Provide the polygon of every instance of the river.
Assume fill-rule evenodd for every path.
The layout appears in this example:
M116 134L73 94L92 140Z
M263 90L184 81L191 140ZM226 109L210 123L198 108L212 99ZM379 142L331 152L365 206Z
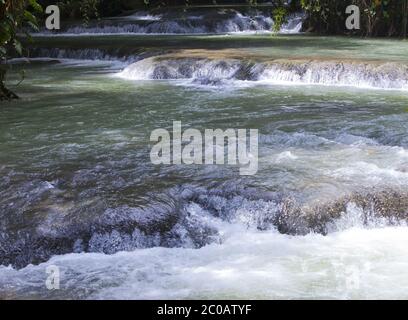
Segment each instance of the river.
M241 29L182 30L184 34L156 34L157 26L134 35L134 30L92 26L87 30L69 29L61 35L36 35L30 64L21 59L13 61L10 82L18 82L20 70L25 70L25 79L15 90L23 98L0 108L0 287L0 298L87 299L220 299L243 298L276 299L331 299L408 298L408 230L406 223L408 208L408 55L408 42L394 40L373 40L248 32ZM255 176L240 176L238 166L196 165L153 165L149 158L151 132L159 127L171 130L174 121L181 121L183 129L250 128L259 130L259 170ZM47 266L58 266L62 272L60 290L46 290ZM139 15L138 19L156 21L160 18ZM270 26L262 19L260 30Z

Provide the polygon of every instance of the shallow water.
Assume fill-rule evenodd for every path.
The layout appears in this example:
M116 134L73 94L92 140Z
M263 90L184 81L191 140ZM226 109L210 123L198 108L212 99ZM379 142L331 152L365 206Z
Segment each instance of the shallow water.
M231 69L197 66L199 76L124 78L122 73L133 66L134 60L110 58L106 61L96 60L35 61L29 65L14 64L11 81L17 81L20 68L26 69L26 80L15 89L24 99L0 107L0 240L3 264L11 267L0 267L0 297L43 298L330 298L338 299L406 298L408 290L406 225L408 170L407 130L408 122L407 90L390 90L384 85L404 81L405 71L382 71L380 82L375 68L372 73L374 88L362 88L350 78L320 78L325 67L315 68L321 82L269 81L262 79L241 80L228 75ZM151 130L158 128L170 129L175 120L182 122L183 129L259 128L259 171L255 176L241 177L236 166L154 166L149 160ZM357 59L371 71L373 63L394 62L400 68L405 67L406 42L362 41L361 47L353 48L357 40L334 39L325 47L318 46L327 39L305 37L303 50L283 56L284 48L299 44L301 37L282 37L269 40L278 47L245 48L253 60L310 56L315 62L330 54L330 59ZM48 291L45 287L47 265L62 267L61 291ZM367 72L357 72L353 76L366 81ZM238 37L225 43L225 47L239 43ZM384 56L393 45L394 53ZM184 53L190 60L192 52Z

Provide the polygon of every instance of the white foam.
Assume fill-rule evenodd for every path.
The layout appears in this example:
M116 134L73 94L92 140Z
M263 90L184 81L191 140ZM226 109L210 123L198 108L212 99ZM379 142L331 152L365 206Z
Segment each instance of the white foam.
M162 19L162 15L153 15L146 12L138 12L131 15L121 18L119 19L136 20L141 20L154 21L158 21Z
M162 15L152 15L145 12L141 12L125 17L110 19L114 21L125 21L121 24L103 23L96 26L76 26L69 28L64 32L55 33L44 31L36 35L43 36L55 35L59 36L76 35L80 36L87 35L132 34L147 34L151 35L158 34L166 34L170 35L183 34L220 34L271 31L275 22L269 15L260 13L253 15L248 15L235 11L231 11L230 14L224 16L218 12L220 19L206 19L205 16L189 15L182 18L166 17ZM282 27L281 33L300 33L302 26L303 14L290 15L287 22Z
M297 160L299 158L293 152L289 151L285 151L281 153L279 153L276 157L275 163L280 163L293 160Z
M304 63L292 62L278 62L268 65L260 75L259 80L267 83L289 85L291 84L302 85L347 86L370 89L387 89L408 90L408 67L405 65L393 63L372 64L368 63L350 62L313 61Z
M354 228L324 236L312 234L302 237L292 237L280 234L274 231L262 232L246 230L235 225L236 230L232 234L223 244L213 244L198 250L175 248L171 249L157 248L118 253L110 256L101 254L71 254L54 257L47 263L37 266L29 266L19 271L9 268L2 267L0 274L0 294L4 295L8 292L18 296L49 298L62 297L107 299L171 299L200 298L223 299L227 298L294 299L298 298L323 299L408 299L408 229L404 227L392 227L372 229ZM44 288L45 270L48 265L55 265L61 268L61 290L49 291Z
M401 90L408 91L408 65L393 63L372 64L368 63L352 62L317 61L303 62L279 60L268 63L259 63L249 67L242 61L234 59L217 60L192 58L184 58L150 57L127 66L123 71L116 75L127 80L146 80L159 79L163 80L186 79L203 83L217 84L217 81L228 80L240 80L257 81L257 83L280 85L313 85L336 86L347 86L365 89Z

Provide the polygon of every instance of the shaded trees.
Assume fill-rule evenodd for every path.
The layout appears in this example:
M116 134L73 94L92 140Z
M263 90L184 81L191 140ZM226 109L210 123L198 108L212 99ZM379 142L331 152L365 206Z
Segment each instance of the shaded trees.
M246 5L255 6L267 4L274 8L271 12L277 23L277 27L284 21L287 14L302 8L307 14L307 18L304 29L327 34L352 34L366 36L407 36L408 28L408 0L293 0L289 1L285 0L196 0L117 0L58 0L63 16L70 18L82 18L86 24L90 19L100 16L112 16L120 14L125 11L135 9L150 9L175 6L184 6L189 7L199 5ZM345 29L345 21L347 17L345 10L347 6L353 4L360 8L361 16L361 30L352 31ZM52 0L39 0L46 6Z
M335 34L346 34L351 33L366 36L407 36L408 20L408 0L352 0L348 1L338 0L300 0L302 6L308 15L306 26L312 30L320 33ZM356 5L360 8L361 16L361 30L350 31L345 29L344 21L346 20L345 8L352 4Z
M5 83L4 85L7 69L7 59L11 56L22 54L22 46L19 40L18 33L22 31L25 27L37 29L37 20L32 12L40 12L42 8L37 2L36 0L0 0L0 100L8 100L18 98L13 92L6 88Z

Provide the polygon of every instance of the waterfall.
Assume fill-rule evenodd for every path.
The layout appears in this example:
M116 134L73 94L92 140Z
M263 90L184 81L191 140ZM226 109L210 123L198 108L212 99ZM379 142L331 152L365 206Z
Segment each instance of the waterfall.
M313 85L346 86L362 88L408 90L408 65L396 62L376 62L321 60L276 59L268 61L256 62L242 58L226 59L220 58L205 58L171 55L162 55L158 52L129 51L117 49L104 50L100 49L80 49L38 48L31 51L31 57L42 57L62 59L120 61L125 67L115 75L128 80L190 80L195 83L217 85L225 81L233 81L237 80L263 83L291 85Z
M278 61L268 65L258 79L268 81L279 83L312 84L325 85L348 86L367 88L396 89L408 90L408 66L403 64L393 63L340 62L336 61L318 61L296 62Z
M253 63L237 59L217 60L193 58L177 58L151 57L134 63L126 67L118 76L130 80L169 79L189 79L207 84L225 80L235 80L258 81L280 84L301 84L316 85L349 86L364 88L395 89L408 90L408 65L393 63L380 63L324 61L273 60L269 62Z
M281 33L290 34L294 34L302 32L303 22L305 15L301 13L296 13L298 14L293 14L289 16L286 23L284 23L280 31Z
M62 31L54 34L120 34L126 33L139 34L219 34L243 32L270 32L273 28L274 22L270 13L265 13L260 11L256 11L249 13L242 13L235 10L219 10L215 12L206 12L202 14L175 14L166 13L159 15L152 15L144 12L140 12L126 17L107 19L93 24L89 26L75 26L67 27ZM297 33L301 31L302 26L303 14L294 14L289 16L288 20L282 27L281 33ZM49 35L54 33L43 31L43 34Z

